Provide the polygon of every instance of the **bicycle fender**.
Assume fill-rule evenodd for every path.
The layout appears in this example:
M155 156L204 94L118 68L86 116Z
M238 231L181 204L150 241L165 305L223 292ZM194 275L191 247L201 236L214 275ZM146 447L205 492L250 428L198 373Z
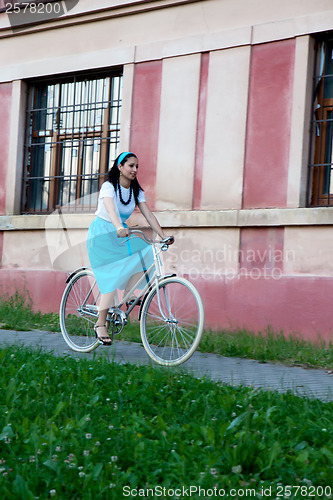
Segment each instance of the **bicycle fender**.
M139 312L138 316L138 320L140 321L143 307L147 297L153 288L152 286L151 288L149 288L143 298L142 298ZM165 275L164 275L159 282L160 283L164 281L164 280L168 278L177 276L176 273L169 274Z
M86 267L81 267L79 268L78 268L69 274L69 275L66 280L66 283L70 283L68 282L79 272L83 270L89 269Z

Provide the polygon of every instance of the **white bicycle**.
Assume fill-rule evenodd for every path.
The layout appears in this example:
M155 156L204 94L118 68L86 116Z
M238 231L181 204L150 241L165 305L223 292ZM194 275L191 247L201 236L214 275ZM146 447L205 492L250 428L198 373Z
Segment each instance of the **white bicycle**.
M144 273L137 283L120 302L117 307L111 307L108 312L108 322L111 329L111 338L122 331L128 322L128 316L136 305L140 305L139 315L140 327L140 333L143 345L150 358L159 364L167 366L175 366L187 361L195 351L200 341L204 326L204 309L201 297L193 284L184 278L171 274L167 275L162 272L161 252L167 250L170 243L168 239L161 241L148 240L142 231L132 230L129 237L141 237L152 246L154 258L152 265ZM67 285L63 294L60 307L60 325L62 334L69 347L76 351L88 353L100 345L93 328L98 318L98 306L100 294L93 272L88 268L79 268L71 273L66 280ZM143 287L135 301L125 302L139 286Z

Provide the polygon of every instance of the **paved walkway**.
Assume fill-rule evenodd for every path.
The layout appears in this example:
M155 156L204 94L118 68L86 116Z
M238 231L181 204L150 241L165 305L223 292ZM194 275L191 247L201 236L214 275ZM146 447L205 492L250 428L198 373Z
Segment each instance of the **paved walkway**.
M236 358L229 358L212 354L204 354L196 352L188 361L176 369L186 370L200 376L207 376L214 380L235 386L242 385L274 390L281 392L291 391L298 396L305 396L333 402L333 373L329 371L296 367L286 367L281 365ZM33 347L39 347L56 355L70 355L74 357L91 358L95 356L106 355L109 359L119 363L152 364L141 344L119 341L115 341L112 347L100 347L92 353L83 354L72 351L64 341L60 333L52 333L41 331L20 332L4 330L0 330L0 345L7 345L20 344Z

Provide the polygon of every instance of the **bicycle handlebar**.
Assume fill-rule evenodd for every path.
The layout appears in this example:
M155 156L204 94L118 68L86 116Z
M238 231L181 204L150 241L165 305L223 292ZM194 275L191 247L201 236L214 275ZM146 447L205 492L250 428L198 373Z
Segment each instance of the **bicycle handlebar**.
M140 235L144 241L145 241L149 244L160 244L162 249L163 250L167 250L168 246L174 243L174 237L172 236L168 237L161 241L148 239L145 235L142 230L129 229L129 233L132 234L140 234Z

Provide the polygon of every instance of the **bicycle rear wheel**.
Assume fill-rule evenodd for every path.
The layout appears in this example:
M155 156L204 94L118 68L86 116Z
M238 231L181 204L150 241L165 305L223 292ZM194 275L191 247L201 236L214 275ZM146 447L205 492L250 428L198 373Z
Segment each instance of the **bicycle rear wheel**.
M89 352L96 348L99 344L96 338L93 327L96 322L98 315L98 302L100 294L93 272L90 270L82 270L73 276L69 282L65 290L61 301L60 310L60 323L61 331L65 341L69 347L78 352Z
M140 326L142 342L147 353L153 360L159 364L167 366L176 366L186 361L195 351L200 341L204 325L204 310L201 297L195 287L185 278L171 277L163 280L159 283L158 288L154 288L148 295L142 307Z

